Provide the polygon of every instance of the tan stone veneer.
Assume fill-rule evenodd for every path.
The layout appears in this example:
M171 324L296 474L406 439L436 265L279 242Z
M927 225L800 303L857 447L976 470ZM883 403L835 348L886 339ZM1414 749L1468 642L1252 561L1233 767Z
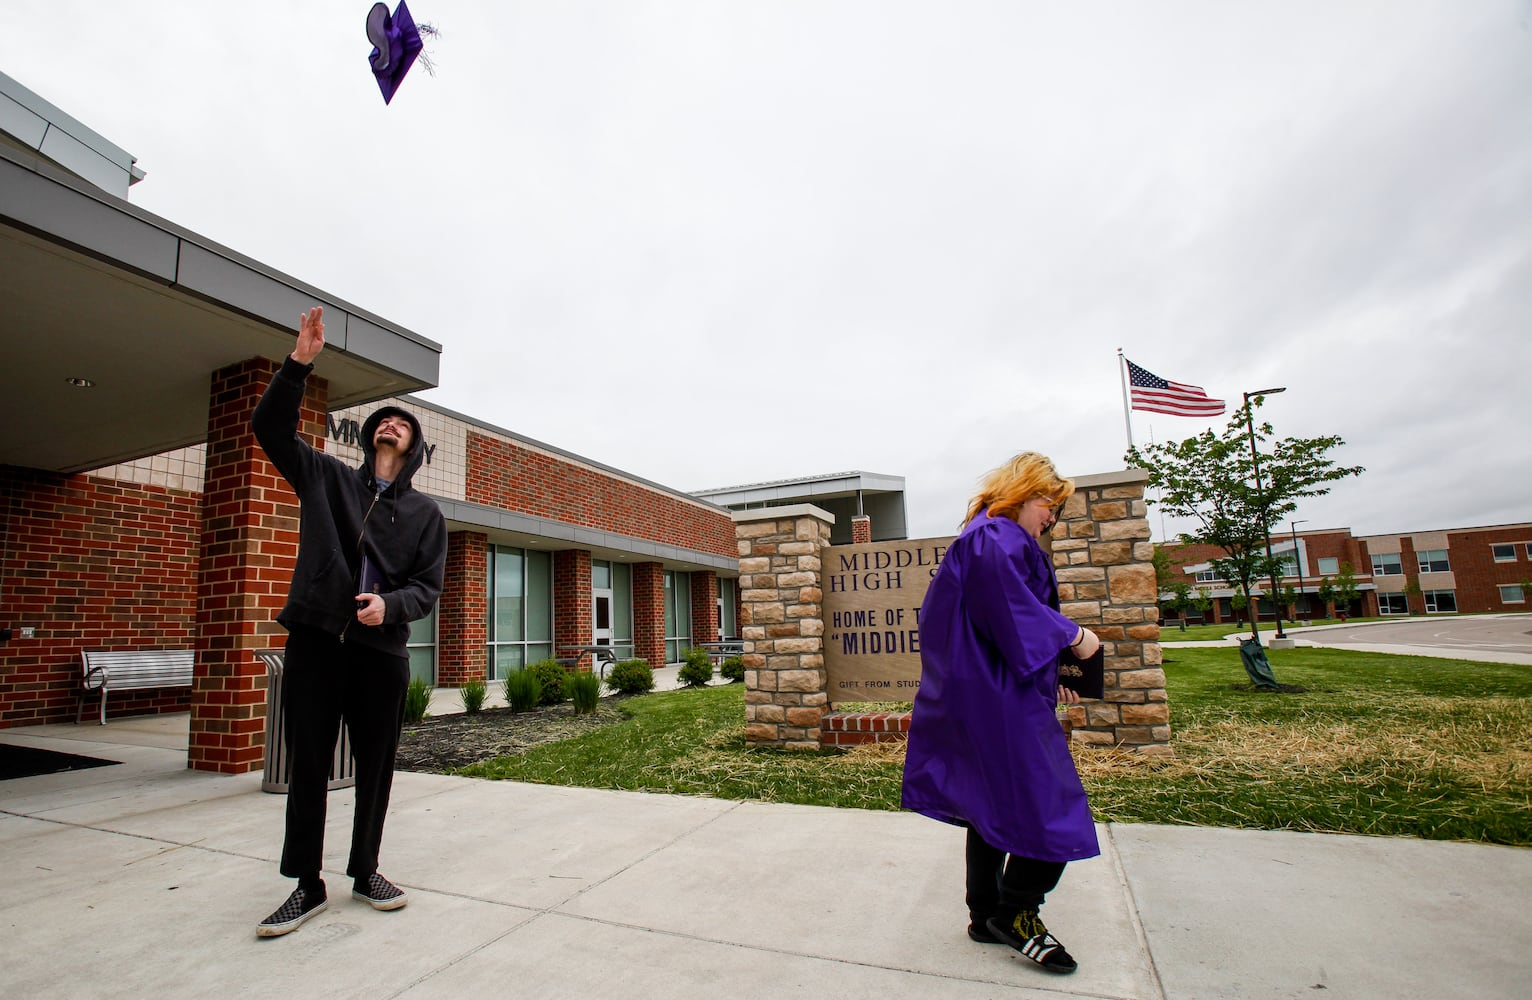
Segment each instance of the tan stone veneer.
M819 508L802 504L734 512L740 564L741 635L744 642L746 737L748 745L818 750L821 742L820 721L828 706L822 639L824 628L821 584L821 553L828 547L834 516Z

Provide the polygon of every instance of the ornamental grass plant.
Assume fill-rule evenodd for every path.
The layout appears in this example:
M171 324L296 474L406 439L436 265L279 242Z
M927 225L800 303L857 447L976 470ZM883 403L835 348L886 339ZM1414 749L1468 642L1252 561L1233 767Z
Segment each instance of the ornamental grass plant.
M1282 681L1307 689L1301 693L1266 693L1250 687L1235 650L1167 649L1166 670L1174 748L1171 758L1147 758L1124 749L1075 746L1075 757L1098 820L1423 837L1532 847L1532 671L1523 666L1321 649L1274 650L1269 655ZM898 809L904 744L869 745L838 754L746 749L743 736L743 690L734 684L694 691L651 694L622 703L626 721L567 741L471 766L462 774L548 783L858 808Z

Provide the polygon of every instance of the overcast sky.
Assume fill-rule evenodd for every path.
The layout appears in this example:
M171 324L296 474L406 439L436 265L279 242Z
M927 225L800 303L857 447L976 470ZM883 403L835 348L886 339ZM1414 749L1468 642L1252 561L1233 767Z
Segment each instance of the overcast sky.
M1305 528L1349 527L1360 534L1532 521L1528 380L1532 351L1532 3L1522 0L1057 3L857 0L709 2L413 0L415 19L437 25L433 77L417 64L387 107L368 68L367 2L101 2L7 0L0 69L139 158L133 203L443 344L440 385L427 400L685 491L854 469L906 476L912 537L952 534L979 475L1021 449L1050 453L1067 476L1120 470L1127 441L1117 355L1239 405L1241 391L1286 386L1262 411L1280 436L1342 435L1336 459L1368 470L1297 510ZM1135 440L1188 438L1210 421L1134 412Z

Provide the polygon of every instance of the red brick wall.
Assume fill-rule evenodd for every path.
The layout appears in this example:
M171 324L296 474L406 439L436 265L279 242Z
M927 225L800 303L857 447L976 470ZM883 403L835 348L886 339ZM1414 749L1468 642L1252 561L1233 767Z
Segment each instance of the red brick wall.
M693 643L717 642L719 638L718 590L718 579L716 573L709 571L694 571L690 575L692 639Z
M1532 542L1532 526L1524 525L1448 533L1450 567L1453 574L1458 609L1462 612L1511 611L1532 611L1532 593L1527 593L1523 604L1502 604L1498 586L1518 584L1532 579L1532 561L1528 555L1528 544ZM1491 546L1497 543L1515 545L1515 562L1495 563Z
M13 639L0 647L0 728L74 720L81 674L80 651L87 649L192 648L201 497L192 493L76 475L69 476L3 466L0 479L0 625L36 628L33 640ZM186 689L119 692L108 697L109 717L187 710L190 694Z
M727 513L712 511L700 505L515 444L469 431L467 437L466 500L516 512L729 557L738 556L733 525Z
M634 657L646 660L652 668L657 669L665 665L664 595L662 563L633 563L632 574L633 597Z
M820 725L820 745L826 747L847 747L867 743L899 742L907 739L911 716L910 712L889 712L845 713L833 712L822 715Z
M554 599L554 657L565 656L563 651L574 646L591 644L593 636L591 580L591 553L587 550L561 550L553 553ZM589 654L580 655L578 666L582 669L588 669L592 662Z
M870 517L866 515L858 515L853 517L851 521L852 539L852 544L867 544L872 542Z
M214 372L211 385L196 622L197 659L191 706L188 767L235 774L259 768L263 762L267 691L266 669L253 655L256 649L283 644L286 633L274 619L287 599L298 546L299 509L296 496L269 462L250 428L250 414L278 366L271 360L256 358ZM300 408L298 432L315 448L323 448L328 383L311 376Z
M488 557L487 536L477 532L460 531L449 534L444 588L438 613L438 685L456 687L469 680L485 678L488 636L487 577Z

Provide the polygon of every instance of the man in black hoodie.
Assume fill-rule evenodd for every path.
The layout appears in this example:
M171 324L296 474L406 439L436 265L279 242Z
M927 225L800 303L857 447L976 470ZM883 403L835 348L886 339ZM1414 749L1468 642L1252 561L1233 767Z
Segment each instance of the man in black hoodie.
M356 469L311 447L297 433L299 410L311 364L324 346L322 306L302 314L296 346L256 405L251 422L259 443L300 500L300 541L292 583L278 621L288 630L282 689L285 740L291 768L280 874L300 880L287 901L257 926L258 937L286 935L328 905L321 873L328 778L341 721L347 725L357 765L352 842L347 873L354 881L352 895L383 911L403 907L407 896L377 872L379 848L387 810L409 676L407 652L408 623L428 615L442 591L447 543L446 521L434 501L410 488L426 451L418 419L398 406L385 406L368 417L362 428L363 464Z

